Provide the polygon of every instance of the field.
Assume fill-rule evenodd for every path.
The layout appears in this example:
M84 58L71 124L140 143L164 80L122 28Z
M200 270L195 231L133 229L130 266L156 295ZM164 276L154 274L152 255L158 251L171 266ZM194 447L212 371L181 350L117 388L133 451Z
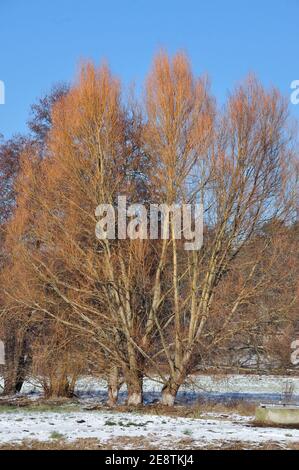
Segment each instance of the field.
M278 402L285 399L285 390L291 388L293 392L291 400L298 401L299 389L299 378L249 375L211 376L206 375L193 377L180 393L175 407L168 409L158 404L159 392L161 385L151 380L145 381L145 406L132 410L125 405L126 391L121 391L119 406L112 410L105 406L106 393L104 381L87 377L79 381L76 390L77 399L48 401L42 399L40 389L37 383L26 382L22 394L9 401L3 397L0 401L0 448L32 449L45 448L54 449L58 448L115 449L247 449L288 449L299 448L299 429L293 429L256 426L254 422L255 405L263 401Z

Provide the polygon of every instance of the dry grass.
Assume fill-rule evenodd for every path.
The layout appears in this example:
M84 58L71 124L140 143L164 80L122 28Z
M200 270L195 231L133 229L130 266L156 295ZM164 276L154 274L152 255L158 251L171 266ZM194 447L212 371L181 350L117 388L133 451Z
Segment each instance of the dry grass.
M176 417L196 418L197 419L204 418L207 413L212 412L226 414L235 413L244 416L254 416L256 407L253 403L239 402L233 402L225 404L221 403L212 403L202 402L197 404L185 406L181 405L177 405L170 407L162 405L158 403L147 405L141 405L137 407L132 407L125 405L119 405L111 408L104 404L95 404L88 406L83 406L77 401L69 399L55 400L45 400L43 399L34 401L21 399L10 400L0 400L0 413L7 412L25 411L32 412L63 412L78 411L82 410L87 411L108 411L112 412L141 414Z
M253 427L275 428L292 429L299 429L299 425L297 424L282 424L276 423L266 422L255 420L254 420L249 424Z
M29 440L25 440L20 443L8 443L0 445L0 450L84 450L95 450L104 449L103 445L97 439L89 438L84 439L78 439L73 442L69 442L62 439L58 440L48 441Z
M72 442L61 439L52 441L42 442L35 440L25 440L20 443L0 444L0 450L111 450L134 449L159 450L165 449L174 450L283 450L299 450L299 443L281 444L277 442L270 442L259 444L250 443L242 441L228 442L224 441L209 445L204 447L191 438L186 438L176 441L174 447L173 442L165 443L156 443L141 437L124 437L112 439L104 443L94 438L78 439Z
M135 407L133 408L123 405L111 409L120 412L131 412L143 414L148 414L160 416L195 418L199 419L204 418L207 413L211 412L227 414L228 413L235 413L244 416L254 416L256 405L251 403L241 402L233 402L228 404L206 403L207 402L194 405L185 406L177 405L172 407L164 406L159 403L145 406ZM97 407L97 409L103 409L103 407Z
M165 416L199 418L203 417L207 412L228 413L235 413L246 416L250 416L255 414L255 405L251 403L241 402L220 403L202 402L192 405L185 406L181 405L176 405L172 407L163 406L159 403L145 405L141 405L137 407L132 407L125 405L119 405L111 408L104 404L95 404L87 406L81 405L78 400L72 399L53 399L51 400L41 399L33 401L23 397L10 399L0 399L0 412L12 412L20 410L25 411L52 411L59 412L80 410L89 411L97 410L102 411L130 412L134 413L158 415L159 416Z

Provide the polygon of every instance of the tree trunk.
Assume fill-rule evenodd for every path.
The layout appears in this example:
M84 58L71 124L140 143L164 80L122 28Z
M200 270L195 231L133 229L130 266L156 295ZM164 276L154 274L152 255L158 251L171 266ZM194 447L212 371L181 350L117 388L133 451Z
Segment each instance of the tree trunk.
M130 376L126 380L128 392L128 397L127 404L130 406L137 406L143 403L143 377L141 373L138 372L133 374L131 372Z
M23 353L18 359L17 369L16 373L15 382L15 390L18 394L21 390L25 380L28 366L28 357L26 357Z
M18 331L13 327L7 327L5 334L5 355L4 378L4 388L3 395L13 395L20 392L25 380L30 360L27 349L26 338L24 337L20 339L16 337Z
M118 396L120 387L121 387L122 383L119 376L119 369L117 366L113 366L109 372L108 379L108 406L112 407L116 405L118 400Z
M130 406L137 406L143 403L143 358L135 349L129 341L128 343L128 353L129 363L124 371L126 383L127 384L128 396L127 404Z
M163 387L162 392L162 396L161 403L166 406L173 406L179 389L179 385L175 383L171 382L169 382Z

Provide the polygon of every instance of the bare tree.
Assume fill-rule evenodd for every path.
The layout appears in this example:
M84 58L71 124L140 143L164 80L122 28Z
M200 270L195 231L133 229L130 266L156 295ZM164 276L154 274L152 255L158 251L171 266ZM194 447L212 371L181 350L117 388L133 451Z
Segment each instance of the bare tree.
M264 338L268 331L276 331L290 320L296 304L295 267L288 256L288 269L278 269L285 252L287 229L294 213L295 187L293 136L286 103L276 90L266 91L255 78L249 77L228 99L226 107L220 111L211 97L207 78L195 79L186 56L178 54L172 59L162 52L156 58L147 82L145 106L124 103L120 83L105 66L84 65L75 84L60 95L46 115L46 137L42 145L27 147L22 154L20 176L15 187L17 196L16 209L8 224L5 247L10 259L2 274L3 308L6 318L15 318L31 336L31 371L42 376L46 395L72 394L77 375L92 361L107 379L109 404L117 403L119 387L124 380L128 389L128 405L139 405L143 399L143 377L153 375L163 383L162 403L172 405L179 389L189 374L214 361L237 344L249 342L255 351L270 350ZM141 203L148 209L152 203L169 205L202 202L204 209L204 245L200 250L186 251L183 239L177 239L175 213L170 211L169 220L160 221L160 233L168 223L170 236L155 240L143 239L137 223L133 238L122 237L120 223L115 219L115 239L97 239L95 235L97 220L95 210L101 204L116 206L120 195L126 195L129 204ZM72 357L77 357L78 369L73 362ZM274 301L277 291L281 300Z

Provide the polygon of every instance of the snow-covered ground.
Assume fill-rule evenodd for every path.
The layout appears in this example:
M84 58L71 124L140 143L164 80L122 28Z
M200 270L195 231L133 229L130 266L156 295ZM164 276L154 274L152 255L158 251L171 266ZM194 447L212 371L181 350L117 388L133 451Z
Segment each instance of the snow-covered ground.
M65 412L61 413L55 412L43 412L21 411L0 413L0 443L15 443L23 441L24 439L45 441L60 438L72 441L81 438L97 438L101 443L114 442L123 438L142 438L158 448L176 448L176 444L187 437L190 441L190 446L202 447L213 446L221 448L224 443L242 442L250 446L273 442L281 444L286 447L290 443L299 443L299 430L274 428L259 428L251 426L252 417L243 417L233 414L208 413L202 418L193 419L187 418L162 416L100 411Z
M272 442L278 443L282 448L287 448L293 443L299 445L299 430L280 428L259 428L252 425L255 416L242 416L236 413L226 412L200 412L202 400L212 396L212 400L221 402L229 400L253 401L258 402L260 397L272 399L276 402L283 399L286 388L293 388L293 400L297 402L299 394L299 379L288 377L245 375L233 375L225 377L203 375L195 377L182 388L178 400L180 404L189 405L198 403L198 417L192 418L128 412L110 411L106 409L92 410L85 409L91 404L102 402L106 397L106 384L103 380L87 377L78 381L76 392L80 400L76 409L65 407L59 411L48 409L39 412L32 408L9 409L0 407L0 444L21 442L25 440L52 441L59 439L70 441L90 438L97 439L101 443L121 448L151 445L157 448L174 448L184 441L186 448L200 447L204 448L209 447L219 448L230 443L242 442L250 448ZM161 384L151 380L145 380L145 401L150 402L159 397ZM21 394L36 400L42 392L36 383L27 382ZM126 392L122 390L121 400L125 400Z

